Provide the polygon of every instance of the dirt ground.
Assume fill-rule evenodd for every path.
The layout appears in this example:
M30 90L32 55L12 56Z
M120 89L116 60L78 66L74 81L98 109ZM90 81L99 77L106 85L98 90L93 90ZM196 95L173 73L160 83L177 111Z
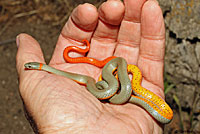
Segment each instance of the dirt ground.
M18 78L15 66L15 58L17 49L15 41L15 37L20 33L26 33L33 36L42 46L47 63L51 57L53 51L59 34L70 13L74 7L76 7L78 4L88 2L97 5L104 1L98 0L56 0L58 1L50 0L43 1L41 0L34 0L30 1L26 0L0 0L0 121L0 134L33 134L32 128L30 126L24 115L23 107L18 90ZM178 107L173 105L170 99L168 103L174 108L175 113L174 120L170 124L165 127L165 133L180 133L180 125L178 112ZM171 98L173 97L167 96L167 98Z

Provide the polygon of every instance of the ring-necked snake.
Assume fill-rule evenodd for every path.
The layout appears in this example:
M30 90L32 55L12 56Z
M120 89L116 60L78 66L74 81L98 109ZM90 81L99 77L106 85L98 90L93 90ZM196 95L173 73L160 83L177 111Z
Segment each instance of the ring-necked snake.
M112 57L108 63L103 67L102 74L103 81L101 82L96 83L96 81L91 77L84 75L61 71L44 64L40 63L34 62L27 63L24 65L26 69L31 69L42 70L56 74L61 75L73 80L78 83L81 84L85 84L89 92L90 92L97 98L101 100L104 99L109 99L110 102L116 104L121 104L127 102L127 101L131 103L137 104L141 106L145 109L158 121L162 123L168 123L172 120L173 116L173 112L166 102L156 95L150 91L142 87L141 84L142 75L138 67L134 65L128 65L128 68L126 62L123 58L117 57ZM112 71L116 69L117 67L117 71L121 87L120 93L116 94L119 86L118 81L115 77ZM132 82L130 82L129 78L128 73L130 73L133 75ZM132 94L132 90L134 94L133 96ZM101 88L97 87L101 86Z

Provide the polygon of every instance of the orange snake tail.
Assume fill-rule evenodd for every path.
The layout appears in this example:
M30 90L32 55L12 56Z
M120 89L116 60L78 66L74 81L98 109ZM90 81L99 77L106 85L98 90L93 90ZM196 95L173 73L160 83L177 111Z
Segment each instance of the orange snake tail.
M69 56L69 52L77 52L81 54L85 54L89 51L90 47L90 42L89 44L88 40L84 39L83 42L86 43L86 48L84 49L80 48L76 46L70 46L66 47L63 53L64 58L66 62L73 63L84 63L91 64L97 67L101 68L107 63L111 60L115 58L116 58L116 56L112 56L105 59L101 61L93 58L87 57L79 57L73 58Z

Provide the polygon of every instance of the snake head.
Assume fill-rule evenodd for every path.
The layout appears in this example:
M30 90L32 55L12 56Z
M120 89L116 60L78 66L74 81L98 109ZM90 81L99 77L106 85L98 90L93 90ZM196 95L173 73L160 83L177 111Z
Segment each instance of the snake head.
M24 64L25 69L40 69L41 63L35 62L29 62Z

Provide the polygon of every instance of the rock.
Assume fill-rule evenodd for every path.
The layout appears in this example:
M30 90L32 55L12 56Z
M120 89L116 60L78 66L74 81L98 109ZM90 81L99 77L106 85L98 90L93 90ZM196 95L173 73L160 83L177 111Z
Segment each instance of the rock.
M165 66L166 72L173 76L174 80L176 83L185 82L183 83L194 84L196 80L197 82L197 75L199 68L198 60L196 55L195 50L198 51L197 49L199 49L199 46L196 48L197 45L194 45L189 42L190 41L182 40L182 42L178 44L176 39L168 39L166 45L166 49Z
M165 17L166 22L166 26L168 27L170 31L172 31L176 34L177 38L181 38L185 39L196 40L200 39L200 1L198 0L188 0L190 1L182 0L173 0L170 2L167 3L171 3L171 8L168 10L170 10L166 15L166 19ZM159 0L162 1L164 0ZM165 3L167 2L163 2ZM166 5L168 4L164 4ZM165 6L164 8L166 8Z

